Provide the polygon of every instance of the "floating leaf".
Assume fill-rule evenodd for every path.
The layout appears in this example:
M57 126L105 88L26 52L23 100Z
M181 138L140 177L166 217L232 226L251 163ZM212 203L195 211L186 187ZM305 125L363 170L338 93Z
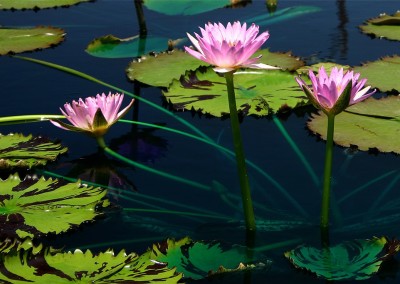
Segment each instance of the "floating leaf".
M196 242L187 237L177 241L169 239L161 243L154 244L152 248L147 251L143 256L147 256L158 261L167 262L169 267L176 267L178 272L182 272L185 278L200 279L217 272L222 265L224 270L230 269L235 272L241 268L240 264L252 261L247 254L247 248L239 246L234 246L227 248L222 247L221 243L215 242ZM248 268L257 266L248 266Z
M308 101L306 97L297 84L292 73L278 70L249 70L241 72L236 72L234 78L237 108L242 114L247 115L266 116L272 113L283 111L305 105ZM180 80L174 80L164 95L176 110L193 110L219 117L229 114L229 110L225 78L218 75L212 68L208 68L204 71L188 72L185 77L181 77Z
M44 137L28 135L29 136L24 136L21 134L0 135L0 169L7 169L15 167L26 167L30 168L34 166L43 165L50 161L54 161L59 155L65 153L68 149L60 144L57 144Z
M365 25L360 26L361 31L367 34L372 34L378 37L384 37L391 40L400 40L400 12L396 12L396 13L392 15L382 14L379 17L368 20Z
M299 74L303 74L307 76L310 69L315 73L318 73L319 69L323 66L325 70L329 73L331 72L332 68L336 67L338 68L342 68L345 70L343 71L348 71L351 67L348 65L341 65L336 63L328 62L319 62L321 63L314 64L310 66L305 66L297 69L296 72Z
M144 0L143 3L146 8L153 11L164 14L169 15L193 15L202 13L210 11L227 6L231 4L231 0L221 0L217 1L213 0L202 0L198 1L188 0L174 0L170 1L148 0Z
M46 8L65 7L77 4L83 2L87 2L92 1L94 0L39 0L41 1L35 0L0 0L0 9L6 10L11 9L18 9L16 10L25 9L42 9Z
M33 51L38 49L42 49L57 45L64 40L65 31L61 29L53 27L39 27L32 28L0 28L0 55L19 53L29 51Z
M372 62L367 63L359 67L354 68L355 72L359 72L363 78L368 78L367 85L371 85L378 88L381 92L386 92L394 90L400 92L400 56L396 56L390 57L385 57L379 60ZM400 35L400 29L399 32Z
M97 216L101 214L98 209L109 205L108 200L104 199L106 192L104 189L84 186L79 183L68 183L55 179L36 178L28 176L22 181L17 175L13 175L5 180L0 180L0 238L11 237L17 237L24 238L28 236L33 237L44 234L53 233L57 234L68 230L85 222L91 221Z
M93 56L105 58L128 58L137 57L141 56L150 52L160 52L168 49L169 42L177 42L180 40L171 41L170 39L161 37L153 37L149 36L145 38L141 38L137 36L131 38L123 39L118 38L112 35L108 35L96 39L91 42L87 47L85 51Z
M295 267L307 270L319 276L329 280L346 280L350 279L361 280L369 278L378 271L383 261L397 253L400 249L400 243L395 240L391 241L384 237L378 238L375 237L370 240L357 240L343 243L333 247L319 249L307 246L301 246L293 250L286 252L285 255Z
M20 251L16 254L4 254L0 259L0 283L7 283L19 284L28 283L95 283L103 284L112 283L123 283L127 284L142 283L153 283L157 282L170 283L177 283L181 279L182 275L176 273L174 269L168 269L164 263L156 262L141 257L133 253L127 255L123 250L116 255L110 250L94 255L89 251L83 252L79 250L64 253L50 248L33 255L31 250Z
M351 145L355 145L361 150L365 151L374 148L382 152L391 152L400 153L400 141L396 138L400 132L400 97L396 96L390 96L379 100L371 98L363 102L354 105L348 108L347 111L338 114L335 119L335 127L334 140L336 144L346 147L350 147ZM315 133L317 133L324 139L326 139L327 118L325 114L321 113L314 115L308 123L308 128Z
M154 56L150 55L144 56L138 60L131 62L126 70L128 78L133 81L135 80L148 85L159 87L168 87L173 79L179 79L181 75L185 74L186 70L195 70L200 66L208 66L208 64L197 59L183 51L179 50L173 50L172 52L168 52L157 54ZM153 71L157 69L157 73Z
M132 81L136 80L145 84L160 87L168 87L173 80L174 79L179 79L181 75L185 75L185 71L193 71L202 66L210 66L206 63L197 59L183 51L178 50L174 50L171 52L158 54L154 56L146 56L136 61L130 63L126 71L128 76ZM258 62L270 65L278 66L284 69L290 70L295 70L305 64L303 62L289 53L275 53L265 49L257 52L254 56L263 55ZM157 69L157 73L153 71Z

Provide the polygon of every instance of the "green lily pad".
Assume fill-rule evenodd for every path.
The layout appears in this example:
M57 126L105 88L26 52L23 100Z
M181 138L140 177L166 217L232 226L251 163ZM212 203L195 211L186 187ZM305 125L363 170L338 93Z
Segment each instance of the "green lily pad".
M368 20L365 25L361 25L360 28L362 32L367 34L371 34L377 37L383 37L391 40L395 40L400 41L400 13L399 11L392 15L383 14L379 15L379 17Z
M153 283L157 282L170 283L177 283L181 279L182 275L176 273L174 269L168 269L165 263L154 262L146 258L143 258L133 253L127 254L123 251L117 254L110 250L94 255L88 249L85 253L77 249L73 252L61 252L50 248L41 250L39 253L33 254L31 250L20 250L16 253L8 254L3 254L0 258L0 265L2 268L0 272L0 282L17 284L30 283L97 283L101 284L120 283L132 284L137 283Z
M96 57L109 58L129 58L142 56L143 54L147 54L150 52L160 52L168 49L170 44L173 45L183 40L172 40L167 38L159 37L153 37L149 36L145 38L141 38L137 36L125 39L121 39L112 35L108 35L96 39L91 42L87 47L85 51L89 54Z
M212 0L202 0L198 1L188 0L173 0L169 1L149 0L144 0L143 3L146 8L153 11L167 15L194 15L198 14L203 13L227 6L231 4L231 0L222 0L218 1Z
M355 72L361 73L363 77L368 79L367 84L377 88L383 92L387 92L395 90L400 93L400 56L397 55L392 57L385 57L379 60L373 62L369 62L359 67L354 68Z
M336 144L346 147L355 146L364 151L374 148L382 152L391 152L400 153L400 143L397 138L400 132L400 97L396 96L390 96L379 100L371 98L347 108L347 111L338 114L335 119L335 125L334 140ZM326 115L320 112L318 115L313 115L313 117L308 123L308 127L312 132L317 133L324 139L326 139L327 120Z
M133 81L135 80L148 85L159 87L168 87L172 80L180 78L180 76L185 74L186 70L195 70L200 66L208 66L208 64L197 59L183 51L175 49L175 50L154 55L143 56L139 59L131 62L126 70L128 78ZM153 71L157 69L157 73Z
M142 255L155 260L168 263L168 267L176 267L177 271L183 273L184 277L196 280L201 279L213 274L218 273L219 267L222 272L243 270L243 263L253 262L253 260L248 258L247 248L239 246L232 246L225 249L219 242L196 242L187 237L177 241L169 239L161 243L153 244L152 248ZM256 266L249 263L245 268L255 268ZM267 261L262 266L264 267L271 262Z
M89 2L94 0L0 0L0 10L17 9L15 10L28 9L42 9L46 8L65 7L77 4L81 2Z
M319 63L311 65L312 66L304 66L297 69L296 70L297 73L300 74L308 76L308 73L310 69L315 73L318 73L319 69L323 66L325 70L329 73L331 72L332 68L336 67L339 68L343 68L344 71L347 71L352 68L348 65L341 65L336 63L328 62L319 62Z
M273 113L285 111L307 104L308 100L297 84L292 73L286 71L276 70L247 70L242 72L236 72L234 77L236 100L238 111L245 115L266 116ZM226 82L224 77L219 75L210 67L204 70L198 70L195 72L189 72L178 80L174 80L164 95L176 110L192 110L219 117L229 114L229 108L227 95Z
M54 161L59 155L67 152L67 148L62 146L61 144L55 143L44 137L28 135L16 134L2 135L0 133L0 169L8 169L16 167L29 168L34 166L45 165L50 161Z
M306 246L301 246L293 250L286 252L285 255L296 268L304 269L313 273L320 277L330 280L348 280L352 279L359 280L368 279L380 269L382 262L397 253L400 249L400 245L398 241L394 240L389 240L385 237L377 238L375 237L370 240L357 240L340 244L336 246L322 249Z
M175 49L174 51L153 55L155 56L148 55L130 63L126 71L129 79L133 81L135 80L148 85L159 87L168 87L173 80L174 79L178 79L188 71L193 71L202 66L209 66L209 64L197 59L185 52ZM304 62L290 53L275 53L265 49L257 52L254 56L262 55L259 61L261 63L276 66L292 71L297 69L304 65ZM157 72L153 71L157 68Z
M0 55L12 54L35 50L48 48L56 45L63 41L65 33L63 29L52 27L43 27L39 26L34 28L0 28Z
M0 238L11 237L33 237L45 234L52 233L58 234L80 225L85 222L91 221L102 213L98 209L108 206L110 202L105 198L106 192L104 189L84 186L79 183L68 183L55 179L36 178L28 176L22 181L17 175L11 175L7 180L0 180L0 225L1 229L0 234Z

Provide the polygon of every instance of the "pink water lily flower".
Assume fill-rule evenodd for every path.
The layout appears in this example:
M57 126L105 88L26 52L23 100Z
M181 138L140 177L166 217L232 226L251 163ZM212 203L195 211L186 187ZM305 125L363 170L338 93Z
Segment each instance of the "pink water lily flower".
M376 90L369 92L371 86L364 87L367 79L358 80L361 74L350 71L344 72L342 68L333 67L329 77L323 66L320 66L317 77L312 70L309 70L309 77L312 83L312 89L300 78L296 76L296 81L306 94L315 107L319 108L327 114L331 114L335 115L339 113L349 106L364 100L376 92Z
M264 43L269 37L268 31L264 32L259 35L259 27L253 23L247 30L246 22L242 25L238 20L232 24L228 23L226 27L220 23L206 24L204 29L200 28L201 32L201 36L195 33L196 39L188 33L187 34L197 51L185 46L185 49L188 53L196 58L215 66L214 71L222 73L229 72L242 67L262 69L279 69L279 68L261 63L257 63L260 56L254 58L250 58Z
M70 121L72 125L63 122L59 120L50 120L54 125L63 129L68 130L82 132L86 133L94 137L101 137L108 131L109 127L116 122L129 111L133 104L134 100L132 99L128 106L123 109L124 110L119 111L124 97L124 95L119 93L106 95L104 94L99 94L95 97L86 97L84 102L81 98L77 101L73 100L71 104L69 103L64 104L64 111L61 107L60 109L63 115Z

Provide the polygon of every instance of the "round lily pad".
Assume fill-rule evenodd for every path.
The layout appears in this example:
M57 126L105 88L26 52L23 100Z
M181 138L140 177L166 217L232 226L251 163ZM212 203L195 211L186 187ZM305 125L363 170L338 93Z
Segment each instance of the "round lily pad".
M377 37L381 37L386 38L390 40L395 40L400 41L400 11L399 11L392 15L382 14L375 18L367 20L365 24L359 27L363 33L371 34Z
M63 41L65 33L63 29L52 27L43 27L39 26L34 28L0 28L0 55L12 54L35 50L40 49L48 48L56 45Z
M14 134L4 135L0 134L0 169L8 169L16 167L23 168L30 168L34 166L42 166L47 164L47 162L56 160L59 155L67 152L67 148L58 143L55 143L44 137L30 135L26 136L19 134Z
M28 176L22 181L17 175L13 175L5 180L0 180L0 185L1 189L0 196L0 239L18 237L22 238L29 237L34 237L51 233L57 234L63 232L80 225L85 222L91 221L101 213L98 209L109 205L109 201L105 199L106 191L105 189L84 186L79 183L68 183L55 179L49 179L32 177Z
M94 1L92 0L39 0L41 1L35 0L0 0L0 9L6 10L11 9L21 10L22 9L42 9L46 8L65 7L77 4L81 2L85 2Z
M238 111L245 115L266 116L270 114L302 106L308 103L308 99L297 84L292 73L280 70L245 70L247 71L235 72L234 79L236 100ZM229 114L229 108L227 95L226 80L222 75L219 75L210 67L203 70L198 70L195 72L189 72L178 80L174 80L164 95L176 110L192 110L218 117L221 117Z
M400 133L400 97L396 96L390 96L379 100L370 98L363 102L359 103L347 108L347 111L338 114L335 119L335 125L334 140L336 144L346 147L355 146L364 151L374 148L382 152L391 152L400 153L400 142L397 138ZM308 127L312 132L317 133L324 139L326 139L327 120L326 115L321 112L317 115L314 115L312 119L308 122Z
M383 92L387 92L395 90L400 93L400 56L396 55L391 57L385 57L379 60L373 62L369 62L359 67L354 68L355 72L361 73L362 77L368 79L367 84L377 88Z

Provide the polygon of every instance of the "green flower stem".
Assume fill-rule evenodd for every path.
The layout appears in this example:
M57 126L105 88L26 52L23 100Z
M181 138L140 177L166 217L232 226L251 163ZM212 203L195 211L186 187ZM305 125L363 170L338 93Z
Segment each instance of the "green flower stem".
M331 179L332 171L333 149L334 122L335 118L335 114L327 114L328 119L327 136L326 144L325 165L324 174L323 187L322 198L321 221L321 228L327 228L329 225L329 217L330 197Z
M39 114L37 115L26 115L12 116L0 117L0 124L6 124L11 123L9 124L18 123L22 123L40 121L46 121L52 119L62 119L66 117L63 115L57 115L43 114Z
M209 186L193 181L180 177L167 173L160 171L139 163L131 160L117 153L111 149L106 146L108 145L106 145L103 137L98 137L96 139L99 146L100 147L108 154L130 165L143 170L162 176L166 178L190 185L194 187L199 188L205 190L211 190L210 186Z
M256 228L255 222L254 211L251 197L251 193L249 181L246 166L246 162L243 147L239 121L236 104L235 92L234 89L233 75L234 71L225 73L225 77L227 85L228 96L230 112L230 116L233 139L234 147L236 155L237 167L238 171L241 190L243 208L245 217L246 228L248 232L255 232Z

